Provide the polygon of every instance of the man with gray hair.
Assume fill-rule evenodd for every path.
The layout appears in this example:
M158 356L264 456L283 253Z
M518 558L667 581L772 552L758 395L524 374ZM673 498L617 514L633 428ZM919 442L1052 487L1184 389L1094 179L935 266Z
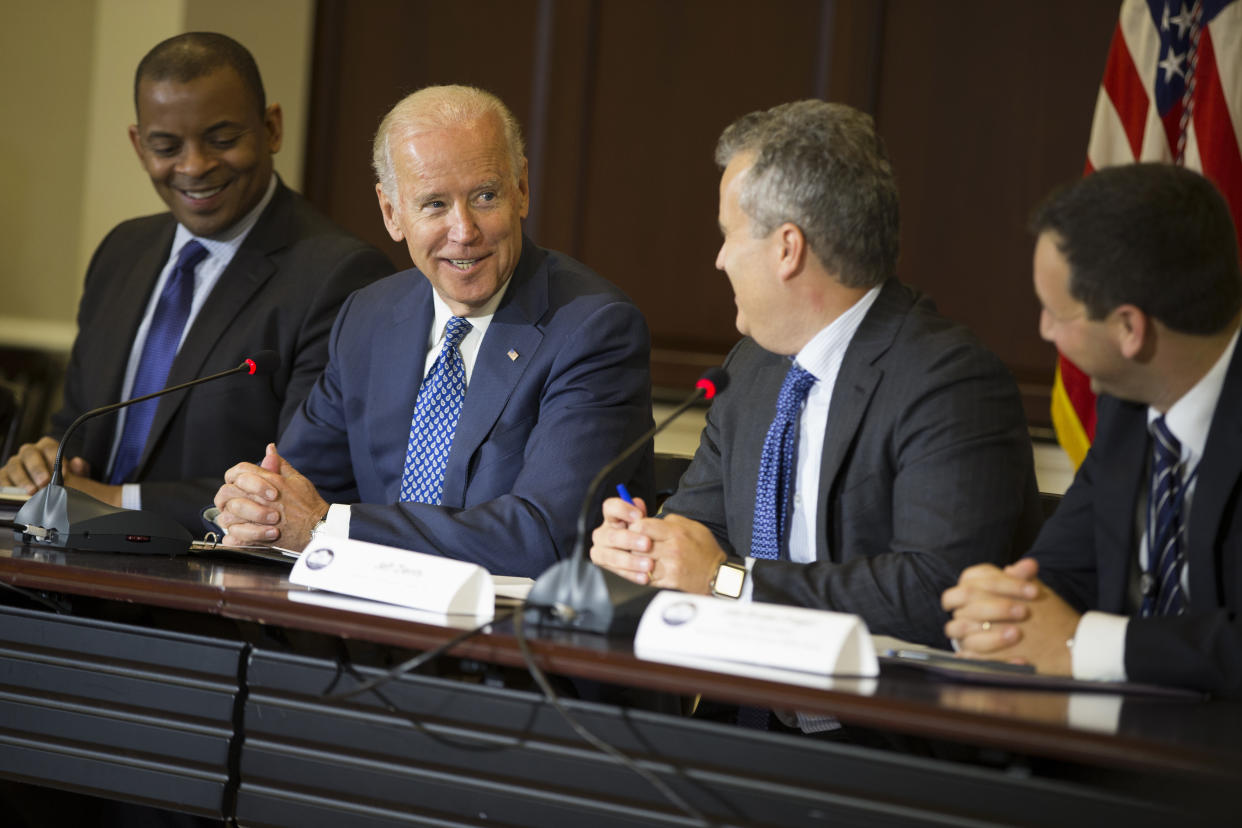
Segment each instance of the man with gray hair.
M527 168L517 121L498 98L477 88L447 86L422 89L399 102L382 121L374 142L377 199L391 238L405 241L415 266L353 295L345 304L331 334L328 367L291 424L259 464L241 463L229 470L215 500L229 542L266 543L301 550L314 534L324 532L477 562L493 573L536 576L571 550L578 508L591 476L650 426L649 334L641 313L615 286L563 254L538 248L521 231L528 206ZM619 476L644 490L650 487L650 449L619 470Z
M746 115L723 132L715 157L721 168L719 222L724 239L715 264L728 275L735 294L738 330L745 335L726 360L732 389L712 406L697 454L659 519L648 519L644 503L609 499L593 539L592 560L634 581L693 592L857 613L875 633L946 646L939 595L964 567L979 561L1010 562L1038 529L1039 513L1029 436L1016 387L1003 365L963 328L939 316L928 299L895 279L899 231L898 194L888 157L869 116L842 105L803 100Z

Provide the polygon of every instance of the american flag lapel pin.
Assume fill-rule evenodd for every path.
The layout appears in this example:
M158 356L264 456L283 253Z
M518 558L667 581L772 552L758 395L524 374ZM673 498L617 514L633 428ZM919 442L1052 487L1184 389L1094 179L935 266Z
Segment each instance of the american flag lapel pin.
M507 353L507 355L511 361L515 361L518 359L519 355L517 351L511 348Z

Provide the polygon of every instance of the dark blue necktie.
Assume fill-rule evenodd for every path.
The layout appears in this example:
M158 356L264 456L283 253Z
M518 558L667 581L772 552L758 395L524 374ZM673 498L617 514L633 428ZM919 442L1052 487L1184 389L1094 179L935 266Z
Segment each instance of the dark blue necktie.
M466 392L466 372L459 344L473 327L466 318L454 316L449 319L441 352L421 385L412 421L400 491L400 500L437 505L441 503L447 462Z
M1180 443L1167 428L1164 416L1152 422L1153 445L1152 476L1148 513L1148 569L1142 578L1143 596L1140 612L1143 617L1155 615L1180 615L1184 610L1184 597L1181 586L1183 537L1182 508L1184 497L1184 487L1180 479Z
M816 378L793 361L785 378L777 400L775 417L769 428L763 447L756 489L750 556L757 558L774 559L781 557L790 513L789 499L796 459L797 424L801 408Z
M171 365L176 355L191 307L194 293L195 269L209 253L204 246L192 239L182 247L173 270L163 288L146 337L130 396L138 397L158 391L166 385ZM124 483L139 463L159 400L151 400L131 406L126 411L124 428L109 480L114 484Z

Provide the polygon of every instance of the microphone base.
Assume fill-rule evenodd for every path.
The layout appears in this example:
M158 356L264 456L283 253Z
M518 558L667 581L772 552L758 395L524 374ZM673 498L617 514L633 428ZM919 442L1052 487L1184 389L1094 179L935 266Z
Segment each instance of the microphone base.
M188 552L192 539L188 531L174 520L158 513L118 508L102 502L76 489L53 483L36 493L23 506L14 519L14 534L17 539L28 545L69 549L171 556Z
M636 584L599 567L583 557L575 556L553 565L537 579L526 600L525 621L538 627L588 632L611 636L633 636L644 610L659 590L649 586Z

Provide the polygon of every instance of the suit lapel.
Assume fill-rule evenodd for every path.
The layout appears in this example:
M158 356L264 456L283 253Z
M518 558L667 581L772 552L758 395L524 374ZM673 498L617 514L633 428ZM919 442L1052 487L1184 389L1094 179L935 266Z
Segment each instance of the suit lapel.
M368 435L369 450L381 481L386 481L390 503L399 501L401 480L418 393L422 382L428 342L434 314L430 283L420 271L410 268L400 278L410 279L410 286L403 299L395 305L387 325L377 328L373 335L367 387L380 393L364 419L373 423Z
M125 372L139 325L149 303L152 290L169 256L175 223L169 214L162 227L142 249L135 252L133 263L109 294L100 318L111 320L109 328L114 334L94 341L91 347L99 349L98 364L118 366L116 370L98 379L98 394L91 397L108 403L120 401ZM108 423L108 427L89 430L91 444L83 449L84 456L97 456L107 459L115 432L116 417L111 417L101 421Z
M491 431L543 339L543 333L536 326L548 308L548 273L542 265L547 256L523 236L523 250L507 291L487 330L477 356L456 430L446 470L443 493L443 503L463 505L469 479L469 461ZM516 359L509 357L511 351L518 355Z
M1189 595L1192 602L1199 601L1208 606L1216 606L1218 589L1217 576L1219 564L1216 558L1217 538L1227 505L1235 498L1240 472L1237 458L1242 455L1242 345L1236 347L1214 412L1191 506L1188 536Z
M864 414L884 373L876 364L891 346L914 300L910 292L894 279L886 282L849 343L833 389L821 461L817 516L817 560L830 560L834 550L827 547L831 528L827 524L831 514L829 503L833 487L840 472L844 458L858 431Z
M1147 459L1151 452L1145 406L1121 403L1123 407L1114 421L1113 434L1098 437L1109 442L1107 449L1101 444L1102 457L1107 461L1099 463L1098 480L1094 487L1094 529L1097 560L1100 608L1110 612L1124 612L1127 606L1131 567L1137 565L1138 536L1136 532L1135 508L1139 500L1139 491L1147 482Z
M289 211L291 194L279 183L271 202L221 275L194 321L172 364L166 385L172 385L187 382L200 376L207 360L232 323L254 295L277 270L270 254L288 245L292 234ZM138 469L138 477L142 475L153 448L187 398L185 392L164 396L159 402Z

